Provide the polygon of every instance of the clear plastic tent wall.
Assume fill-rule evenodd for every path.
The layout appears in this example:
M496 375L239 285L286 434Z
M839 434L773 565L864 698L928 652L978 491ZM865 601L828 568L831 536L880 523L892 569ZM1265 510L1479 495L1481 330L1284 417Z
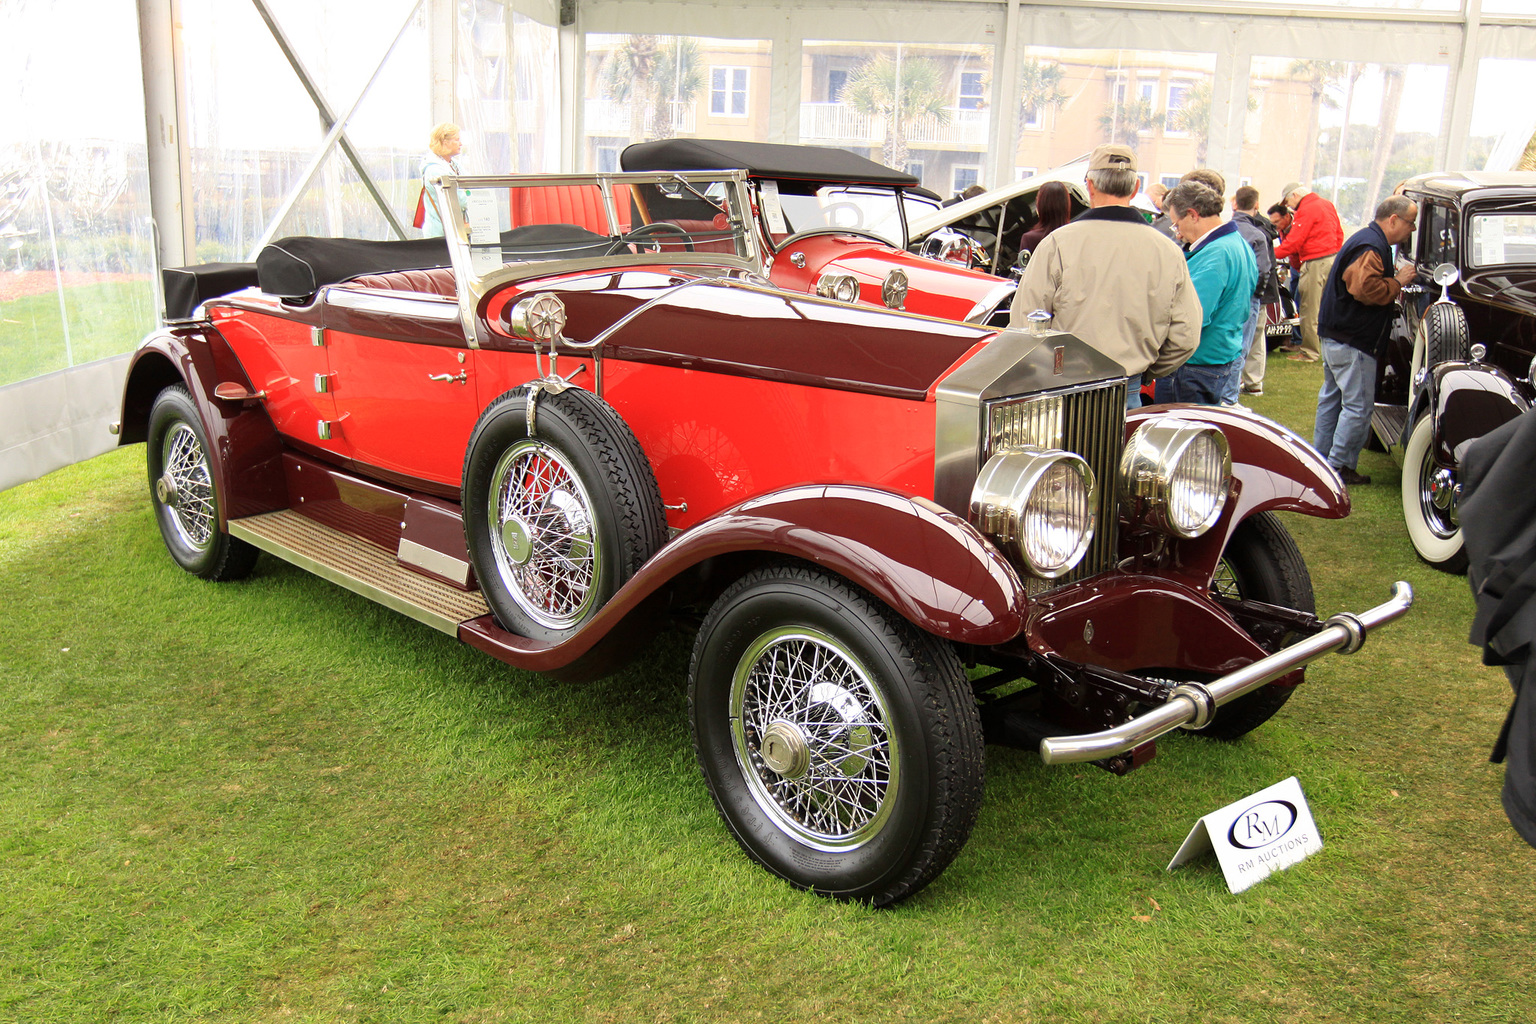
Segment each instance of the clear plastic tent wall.
M632 141L691 136L803 143L847 149L908 170L944 197L972 186L992 187L1072 161L1105 140L1133 147L1146 186L1203 165L1258 189L1266 207L1287 180L1307 181L1357 224L1402 178L1438 168L1509 169L1531 160L1536 108L1525 101L1536 78L1536 0L1158 0L1061 0L1054 4L936 0L635 3L631 0L139 0L138 9L169 8L167 39L142 39L144 53L174 54L179 93L175 110L150 109L161 138L147 137L135 5L105 4L85 20L68 0L7 0L0 8L0 79L20 101L0 111L0 488L108 448L126 354L156 320L151 193L163 195L163 175L150 176L155 143L171 137L182 149L177 212L184 262L249 259L264 239L299 233L381 238L410 234L430 128L440 120L461 125L465 172L609 170ZM68 62L46 41L70 38Z
M105 5L86 20L69 0L8 0L0 8L0 106L0 488L103 451L111 441L106 428L121 380L121 358L155 322L153 241L137 48L135 15L131 4ZM69 39L69 58L38 41Z

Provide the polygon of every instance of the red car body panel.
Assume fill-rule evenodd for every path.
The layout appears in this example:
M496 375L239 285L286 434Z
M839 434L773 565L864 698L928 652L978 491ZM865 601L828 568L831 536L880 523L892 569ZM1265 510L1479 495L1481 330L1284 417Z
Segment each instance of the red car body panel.
M918 256L854 235L818 234L801 239L779 249L768 274L774 283L788 290L815 293L817 279L826 271L841 271L853 275L859 282L861 300L873 306L883 306L882 285L891 271L898 268L907 274L909 286L904 311L942 319L962 321L1004 284L1003 280ZM796 266L790 255L800 253L806 258L804 267Z

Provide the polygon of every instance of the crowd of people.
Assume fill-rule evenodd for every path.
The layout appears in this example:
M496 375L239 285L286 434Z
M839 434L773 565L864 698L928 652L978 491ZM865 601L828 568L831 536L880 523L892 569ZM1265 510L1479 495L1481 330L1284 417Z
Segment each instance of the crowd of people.
M1279 348L1293 361L1323 364L1313 441L1347 485L1369 484L1356 465L1369 433L1376 372L1376 351L1391 325L1393 304L1414 273L1411 265L1395 267L1391 249L1412 234L1416 218L1415 204L1397 195L1381 203L1371 224L1346 239L1334 204L1293 181L1262 217L1258 190L1244 185L1233 193L1226 219L1226 180L1208 167L1189 171L1173 189L1157 183L1146 194L1159 213L1149 222L1130 205L1139 185L1135 152L1123 145L1102 145L1092 152L1085 181L1091 209L1068 223L1057 211L1057 196L1039 195L1040 221L1027 236L1031 253L1011 310L1016 325L1043 309L1056 329L1074 333L1120 363L1128 379L1128 407L1141 405L1143 385L1152 388L1155 401L1237 406L1243 396L1262 396L1267 357L1266 308L1296 309L1295 335Z

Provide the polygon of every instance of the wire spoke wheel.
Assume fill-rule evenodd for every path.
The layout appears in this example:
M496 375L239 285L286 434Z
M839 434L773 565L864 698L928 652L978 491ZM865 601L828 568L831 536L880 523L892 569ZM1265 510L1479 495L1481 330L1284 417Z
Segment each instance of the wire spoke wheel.
M897 742L883 696L872 684L868 673L846 646L820 631L783 627L760 636L745 652L733 677L729 708L737 761L760 807L784 828L807 845L823 850L855 849L880 830L888 818L899 781Z
M222 496L219 491L217 448L209 442L198 408L185 386L172 384L160 392L151 406L147 427L146 465L151 502L160 534L170 555L185 571L211 581L233 580L248 576L255 565L259 550L220 529Z
M953 646L917 628L860 588L817 568L790 563L759 566L724 589L701 624L690 665L689 708L696 755L720 816L750 858L791 884L836 898L885 905L904 898L935 879L960 851L977 816L983 788L983 738L974 695Z
M565 629L583 618L595 600L597 567L603 551L594 525L592 501L574 468L558 451L536 439L527 439L507 449L492 472L489 511L491 545L498 572L513 598L529 616L550 629Z
M162 447L163 475L156 481L157 495L171 512L171 521L184 542L190 547L204 551L212 544L215 525L215 512L211 474L206 454L197 435L186 422L178 422L166 433Z

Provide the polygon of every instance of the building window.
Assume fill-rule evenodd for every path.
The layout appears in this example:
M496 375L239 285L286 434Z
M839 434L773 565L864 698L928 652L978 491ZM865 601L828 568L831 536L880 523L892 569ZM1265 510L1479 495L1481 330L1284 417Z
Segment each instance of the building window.
M1165 186L1171 190L1181 182L1181 176L1177 175L1162 175L1159 180Z
M1157 85L1157 79L1139 79L1137 83L1137 95L1139 100L1145 103L1150 107L1154 103Z
M1024 180L1035 176L1038 172L1038 168L1034 167L1029 167L1015 166L1015 176L1016 180Z
M906 164L904 169L906 173L915 177L921 182L924 172L924 163L921 161L909 161Z
M747 111L748 68L743 67L712 67L711 72L710 113L715 116L746 117Z
M828 71L827 102L838 103L848 78L849 72L845 69L832 69Z
M595 171L600 172L612 172L620 170L619 161L619 154L622 146L597 144L594 148Z
M971 166L955 165L953 169L953 193L958 194L973 185L979 184L980 166Z
M981 110L984 104L983 85L983 72L961 72L958 102L958 107L963 110Z
M1175 82L1169 84L1168 93L1168 100L1165 123L1165 131L1174 134L1187 134L1187 127L1183 122L1183 111L1192 87L1189 82Z

